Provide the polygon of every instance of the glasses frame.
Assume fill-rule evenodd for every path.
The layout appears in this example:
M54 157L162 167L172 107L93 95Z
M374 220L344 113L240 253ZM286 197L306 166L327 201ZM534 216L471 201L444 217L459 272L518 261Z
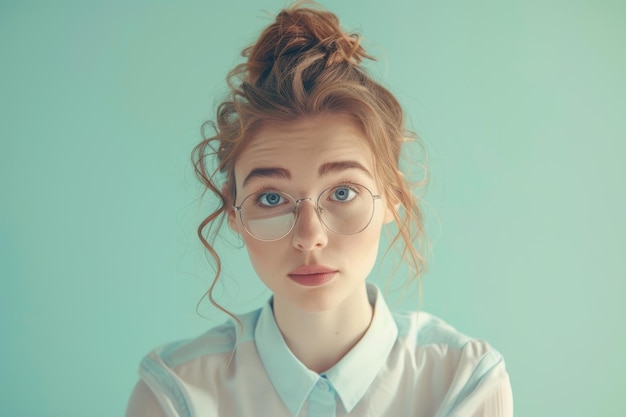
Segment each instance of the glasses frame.
M250 194L243 199L239 206L232 206L233 210L239 214L238 217L241 224L248 234L259 241L272 242L282 239L291 233L297 222L299 213L298 209L301 203L305 201L309 201L313 202L313 198L307 197L297 199L285 192L276 190L275 192L282 195L287 196L290 200L295 202L295 206L293 212L293 222L288 231L284 234L277 238L269 239L263 239L256 236L249 230L244 222L242 212L242 208L247 199L260 193L259 192ZM376 207L375 202L381 199L381 195L372 193L370 189L360 184L354 183L346 184L346 186L351 185L360 187L366 190L372 198L372 202L373 208L369 219L363 228L356 232L347 234L338 233L328 227L321 215L319 200L324 194L330 190L341 186L341 184L329 187L320 192L320 193L315 201L315 208L319 221L325 228L327 230L335 234L346 236L354 235L360 233L370 225L373 218Z

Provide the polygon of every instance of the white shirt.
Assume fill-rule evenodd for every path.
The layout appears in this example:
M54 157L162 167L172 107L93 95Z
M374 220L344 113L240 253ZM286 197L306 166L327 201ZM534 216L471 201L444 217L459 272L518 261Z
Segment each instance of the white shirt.
M404 314L391 313L376 286L368 285L368 295L375 310L370 327L359 343L333 367L321 375L306 368L289 350L274 319L271 302L258 310L239 317L244 326L240 333L233 321L213 329L193 340L169 344L153 351L142 360L139 371L141 381L131 399L127 415L133 417L162 415L170 417L222 416L288 417L349 416L374 417L513 416L511 384L501 355L485 342L467 337L442 321L424 312Z

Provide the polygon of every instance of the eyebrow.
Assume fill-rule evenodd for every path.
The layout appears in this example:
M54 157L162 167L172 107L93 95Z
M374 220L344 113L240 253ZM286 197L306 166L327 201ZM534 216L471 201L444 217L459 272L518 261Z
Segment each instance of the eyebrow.
M274 178L291 179L291 175L289 171L283 168L271 167L261 167L257 168L254 168L245 178L243 182L244 187L248 182L254 178Z
M356 169L360 170L372 178L372 174L359 162L351 160L329 162L320 166L318 170L318 175L321 177L326 176L334 172L339 172L351 169ZM291 179L291 174L287 169L276 167L261 167L255 168L244 178L243 185L244 186L255 178L270 178Z
M351 169L356 169L360 170L372 178L372 174L360 163L356 161L352 160L347 160L343 161L339 161L326 163L321 165L318 171L320 177L325 176L331 173L335 172L339 172Z

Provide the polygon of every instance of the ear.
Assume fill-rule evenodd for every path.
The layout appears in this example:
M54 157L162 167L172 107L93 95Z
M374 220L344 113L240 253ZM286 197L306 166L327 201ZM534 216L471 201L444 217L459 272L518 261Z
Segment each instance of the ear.
M241 233L240 228L240 223L237 219L237 214L233 208L230 204L231 200L230 193L226 184L222 188L222 194L226 202L226 206L225 211L226 209L228 219L227 219L229 227L236 233L239 234Z
M395 190L395 192L393 190L390 194L386 196L386 207L385 211L384 224L390 223L396 220L401 206L400 197L396 193L401 193L401 190ZM402 172L396 169L396 174L400 177L403 182L404 176Z
M392 203L388 201L385 209L384 224L388 224L394 221L395 221L395 215L398 211L400 205L399 203L393 204Z
M237 221L237 215L232 207L227 207L228 219L228 224L232 231L238 234L241 234L239 226L241 222Z

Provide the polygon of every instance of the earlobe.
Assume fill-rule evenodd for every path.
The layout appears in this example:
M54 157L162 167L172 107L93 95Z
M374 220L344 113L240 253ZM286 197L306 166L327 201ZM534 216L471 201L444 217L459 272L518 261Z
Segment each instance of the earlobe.
M396 220L399 216L399 212L402 206L401 201L402 191L402 187L392 188L386 200L386 207L385 211L384 224L388 224ZM399 178L401 184L404 180L404 176L402 172L396 169L396 173Z
M399 212L401 208L401 204L398 198L394 195L386 200L386 204L384 220L384 224L388 224L395 221L399 216Z
M384 224L388 224L394 221L395 221L396 216L395 216L398 211L400 205L398 204L392 205L394 206L388 205L385 210Z
M238 234L240 234L239 226L239 222L237 222L237 216L234 209L231 207L227 207L228 224L232 231Z
M239 223L237 220L237 214L234 208L230 205L231 201L230 194L226 185L222 186L222 196L224 197L226 214L227 214L227 221L230 228L234 233L240 234Z

